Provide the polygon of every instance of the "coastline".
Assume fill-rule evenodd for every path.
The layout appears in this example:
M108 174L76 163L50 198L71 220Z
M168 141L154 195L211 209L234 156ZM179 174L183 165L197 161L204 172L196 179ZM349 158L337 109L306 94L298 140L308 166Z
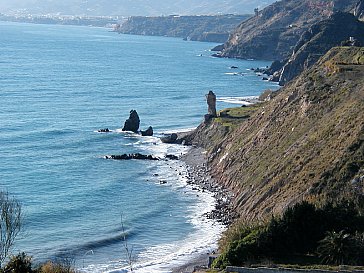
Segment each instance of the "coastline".
M237 216L231 205L233 197L231 192L221 186L211 175L207 163L207 154L203 148L194 146L191 146L188 152L179 159L186 164L188 176L188 184L195 186L194 189L199 192L203 192L207 191L212 193L216 201L215 209L203 216L207 218L221 223L225 226L229 226ZM172 273L190 273L195 272L200 269L208 269L209 257L214 256L216 249L210 253L202 253L195 257L191 257L190 261L182 265L172 269ZM187 134L186 133L179 134L179 136Z

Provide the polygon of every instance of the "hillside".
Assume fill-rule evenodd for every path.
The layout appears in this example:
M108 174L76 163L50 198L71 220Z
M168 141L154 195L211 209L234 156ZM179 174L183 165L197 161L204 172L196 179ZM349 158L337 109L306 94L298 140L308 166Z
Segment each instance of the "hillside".
M276 92L271 100L254 107L228 109L223 111L220 117L207 124L202 124L187 138L187 142L202 146L208 151L209 167L215 179L233 191L236 196L235 205L243 218L247 220L265 219L273 214L279 214L289 206L303 200L313 201L319 203L335 200L344 196L355 196L363 193L364 183L364 48L356 47L343 47L332 49L314 66Z
M135 17L131 17L117 29L119 33L130 34L156 36L160 36L179 37L197 41L220 42L225 42L229 36L229 33L233 31L240 23L250 17L252 15L220 15L216 16L177 16L155 17L147 17L141 16Z
M294 49L292 55L281 70L279 82L283 85L301 73L305 69L310 67L331 48L339 45L343 42L349 40L349 37L353 37L357 43L364 45L364 22L359 21L355 16L349 13L343 13L339 12L332 15L330 18L317 23L304 32Z
M276 2L262 10L258 15L240 24L224 45L222 52L217 55L223 57L248 58L274 60L284 60L289 58L297 42L303 33L309 29L312 25L324 19L326 19L335 11L352 11L359 0L338 0L332 1L304 0L300 1L286 0Z

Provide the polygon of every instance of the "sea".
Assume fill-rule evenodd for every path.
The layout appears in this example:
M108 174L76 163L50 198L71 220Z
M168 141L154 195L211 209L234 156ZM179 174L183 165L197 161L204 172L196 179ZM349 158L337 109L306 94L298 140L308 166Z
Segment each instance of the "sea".
M12 253L24 252L33 257L34 264L50 260L69 260L82 272L129 272L132 266L134 272L167 272L201 254L213 251L217 246L217 241L225 227L203 215L214 208L215 201L211 193L194 191L189 183L185 164L178 160L145 161L141 160L114 161L105 159L105 155L131 153L149 154L163 158L168 154L180 155L188 152L189 147L162 143L159 137L167 133L190 130L198 126L207 110L205 95L211 89L218 95L217 109L242 105L245 97L256 97L265 89L278 89L276 84L264 80L250 69L270 65L265 61L213 58L210 51L217 44L187 41L176 38L121 35L104 28L0 22L0 190L7 192L21 203L23 211L23 227L15 242ZM152 125L155 135L151 138L120 130L132 109L138 110L142 130ZM110 133L98 133L100 128L109 128Z

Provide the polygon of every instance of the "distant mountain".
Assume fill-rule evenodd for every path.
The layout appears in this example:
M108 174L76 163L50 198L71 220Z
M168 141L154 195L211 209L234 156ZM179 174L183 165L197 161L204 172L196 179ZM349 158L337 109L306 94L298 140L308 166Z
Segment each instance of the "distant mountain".
M119 33L139 35L158 36L180 37L188 40L224 43L228 38L230 33L243 21L250 17L252 15L206 15L204 16L161 16L157 17L145 16L131 16L117 29Z
M274 0L266 0L262 1L254 0L240 0L242 1L230 0L221 1L215 0L133 0L65 0L61 1L57 0L0 0L0 12L7 13L21 10L33 14L40 14L57 13L69 15L89 15L93 16L102 15L114 15L129 16L133 15L148 16L155 16L175 14L187 15L228 13L241 14L253 13L254 8L262 8L274 2Z

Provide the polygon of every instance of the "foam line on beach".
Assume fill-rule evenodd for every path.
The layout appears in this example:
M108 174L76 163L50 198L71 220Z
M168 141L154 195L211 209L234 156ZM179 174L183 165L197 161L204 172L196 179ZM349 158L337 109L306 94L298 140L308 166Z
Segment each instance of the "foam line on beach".
M196 191L196 185L191 185L187 183L189 179L188 175L187 166L183 161L168 161L168 164L157 163L157 165L149 167L154 169L151 171L158 174L155 180L148 181L152 183L159 180L164 180L168 182L163 187L167 186L187 197L197 200L187 208L188 212L186 222L190 223L194 228L194 232L189 234L184 238L178 241L148 247L137 256L137 260L133 266L133 272L140 273L163 273L172 272L173 269L184 265L204 254L209 253L217 247L216 243L222 232L225 228L222 224L218 223L214 220L205 218L205 214L213 210L216 204L216 200L213 193L206 191ZM127 264L116 261L103 265L91 265L82 272L93 272L122 273L129 272ZM160 143L157 145L149 145L149 149L154 150L153 155L159 152L166 152L170 153L173 148L177 153L182 151L186 152L191 148L180 145L171 145ZM137 145L143 145L142 142Z

